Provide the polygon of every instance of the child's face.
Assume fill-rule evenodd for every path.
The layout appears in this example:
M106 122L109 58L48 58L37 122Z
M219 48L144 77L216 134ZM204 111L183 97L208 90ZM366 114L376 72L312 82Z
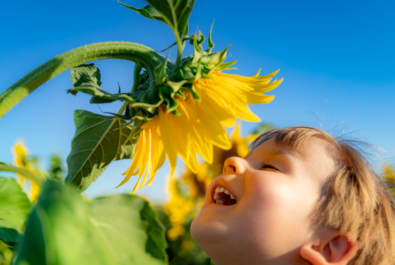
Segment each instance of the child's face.
M223 174L215 179L209 186L204 204L199 215L192 224L191 231L194 237L216 264L304 264L299 255L299 248L314 235L314 227L310 221L309 216L320 197L320 187L327 177L333 172L335 165L333 160L328 153L328 144L318 139L312 139L305 143L303 154L276 145L274 139L270 139L253 150L244 158L232 157L225 161ZM234 197L235 201L223 192L214 192L219 187L223 187Z

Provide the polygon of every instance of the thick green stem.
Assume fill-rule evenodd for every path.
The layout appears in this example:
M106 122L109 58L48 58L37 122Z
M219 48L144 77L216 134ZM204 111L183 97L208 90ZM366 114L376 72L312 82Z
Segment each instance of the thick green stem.
M124 102L119 111L118 112L119 115L122 115L123 112L126 108L129 103L128 102Z
M43 179L40 177L35 175L29 171L25 170L21 168L5 164L0 164L0 171L4 171L13 172L23 175L29 179L33 180L35 182L40 186L42 185Z
M35 69L14 84L0 95L0 118L11 109L11 108L37 88L49 80L70 68L92 61L107 59L120 59L132 61L140 63L147 70L153 85L155 81L153 71L157 65L161 63L164 59L163 57L153 50L141 44L126 42L105 42L88 45L71 50L53 58Z
M140 63L136 62L135 65L134 72L134 76L132 91L131 91L132 93L136 91L137 91L138 85L139 87L139 83L140 79L139 81L140 74L142 67Z
M175 34L176 38L177 46L177 50L178 50L176 63L175 70L176 72L180 67L181 61L183 49L184 48L183 45L181 38L177 35L179 34Z

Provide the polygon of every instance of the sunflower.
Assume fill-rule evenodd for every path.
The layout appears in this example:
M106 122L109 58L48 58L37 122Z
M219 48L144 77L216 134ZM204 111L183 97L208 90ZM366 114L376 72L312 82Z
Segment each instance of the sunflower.
M186 232L184 223L187 219L188 214L193 210L195 206L195 202L179 189L182 188L182 182L175 177L174 176L170 176L167 181L166 189L169 199L167 203L163 207L164 211L168 216L171 224L171 228L167 232L168 237L172 240L175 240Z
M195 99L188 91L184 91L185 97L176 98L178 105L177 110L179 115L175 115L166 109L163 105L158 108L158 115L145 123L137 141L131 167L122 175L127 175L119 186L123 185L134 175L139 175L133 192L145 185L151 184L157 171L162 165L166 156L169 162L172 175L176 167L177 154L179 155L192 172L197 173L199 168L196 153L208 163L213 163L213 145L226 150L232 147L226 132L225 128L234 126L236 119L257 122L261 120L249 108L248 104L263 104L271 102L275 97L262 94L275 88L281 83L283 79L270 82L272 78L278 71L265 76L259 76L259 72L251 77L228 74L217 71L212 71L205 78L201 78L193 83L193 88L200 96L200 100ZM146 182L148 174L150 179Z
M41 174L38 174L34 168L34 164L28 156L28 150L25 146L22 141L18 141L15 145L12 150L14 157L14 162L17 167L27 170L38 176ZM40 188L38 184L33 180L31 179L27 179L30 183L30 193L29 197L31 201L36 202L40 192ZM18 183L23 189L25 185L25 181L26 177L20 174L17 174L18 178Z
M383 176L385 180L386 181L390 183L395 183L395 173L393 167L389 166L390 165L385 165L384 168ZM390 188L390 192L394 195L395 195L395 188Z

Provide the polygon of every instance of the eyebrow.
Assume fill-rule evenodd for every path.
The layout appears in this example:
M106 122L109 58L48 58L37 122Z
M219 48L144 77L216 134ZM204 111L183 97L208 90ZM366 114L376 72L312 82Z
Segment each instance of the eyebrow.
M266 153L270 156L287 156L288 158L289 154L287 151L283 151L282 148L277 147L277 148L269 150L266 151ZM253 153L256 149L254 149L248 154L247 154L246 158Z
M268 152L271 156L286 155L288 156L289 155L288 152L284 151L281 150L281 149L278 149Z

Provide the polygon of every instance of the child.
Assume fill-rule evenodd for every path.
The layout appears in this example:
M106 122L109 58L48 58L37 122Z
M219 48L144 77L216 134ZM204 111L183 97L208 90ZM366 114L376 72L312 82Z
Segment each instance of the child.
M197 218L193 221L191 229L192 235L217 265L292 264L354 264L394 264L394 200L382 179L375 173L362 155L351 143L335 139L323 131L311 127L297 126L283 129L277 129L266 132L257 138L252 144L250 153L244 158L232 157L227 159L224 164L223 174L215 179L209 186L204 204Z

